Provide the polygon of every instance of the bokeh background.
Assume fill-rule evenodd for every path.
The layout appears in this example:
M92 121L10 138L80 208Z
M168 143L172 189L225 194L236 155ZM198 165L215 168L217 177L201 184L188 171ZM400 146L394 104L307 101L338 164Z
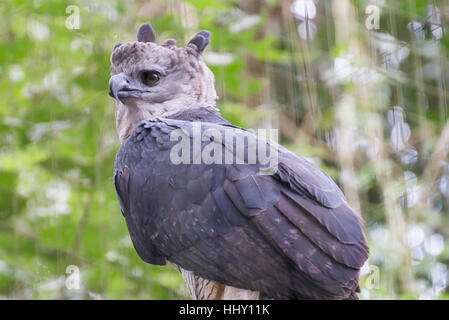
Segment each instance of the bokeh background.
M316 163L342 186L350 204L364 217L371 255L362 271L360 298L365 299L448 299L449 225L449 138L448 105L449 67L449 2L433 0L337 0L197 0L176 1L140 0L56 0L1 0L0 5L0 299L177 299L189 297L181 277L173 268L152 266L142 262L134 251L116 199L112 181L113 160L119 144L115 130L114 101L108 95L109 57L115 42L135 41L135 33L141 23L151 21L159 39L176 38L181 45L202 28L212 32L211 43L203 57L215 74L221 112L232 123L250 128L279 128L281 142L292 150Z

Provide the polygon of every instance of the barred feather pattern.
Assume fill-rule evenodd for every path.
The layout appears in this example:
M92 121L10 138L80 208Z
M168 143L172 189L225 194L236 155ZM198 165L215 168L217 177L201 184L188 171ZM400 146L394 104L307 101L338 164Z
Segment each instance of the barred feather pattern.
M171 263L174 268L180 272L185 282L190 295L193 300L258 300L260 295L259 292L237 288L225 285L215 281L206 279L196 276L193 272L186 270L175 264Z

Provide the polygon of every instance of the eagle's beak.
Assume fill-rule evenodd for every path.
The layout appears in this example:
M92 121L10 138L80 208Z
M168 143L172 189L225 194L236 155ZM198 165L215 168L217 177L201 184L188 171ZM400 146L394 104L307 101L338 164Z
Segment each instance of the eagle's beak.
M145 92L133 84L133 80L124 73L120 73L111 77L109 81L109 86L110 90L109 95L119 101L123 103L123 100L129 98L138 98L141 94Z

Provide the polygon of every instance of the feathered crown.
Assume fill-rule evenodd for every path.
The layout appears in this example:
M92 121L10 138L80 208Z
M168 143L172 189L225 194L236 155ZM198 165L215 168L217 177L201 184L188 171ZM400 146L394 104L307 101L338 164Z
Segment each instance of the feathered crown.
M176 40L172 39L168 39L160 45L157 44L155 32L150 23L145 23L138 28L137 37L137 41L129 42L124 44L118 43L115 45L111 56L111 74L116 74L145 61L156 55L165 57L170 60L170 65L176 65L180 58L187 58L186 54L193 57L198 58L210 42L210 32L204 30L197 33L184 47L180 48L176 47ZM195 63L192 63L193 68Z

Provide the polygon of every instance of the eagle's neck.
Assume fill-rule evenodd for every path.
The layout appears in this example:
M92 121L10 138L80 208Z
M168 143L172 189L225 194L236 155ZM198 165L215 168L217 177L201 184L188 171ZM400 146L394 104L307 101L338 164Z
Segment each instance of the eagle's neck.
M117 107L116 116L116 126L120 142L122 143L131 135L134 130L142 121L159 117L176 119L188 121L200 121L222 123L227 122L220 115L218 109L214 106L197 106L193 107L181 106L176 107L172 105L169 109L162 105L155 105L150 108L140 108L137 105L129 106L122 105Z
M170 115L164 117L172 119L188 121L197 121L217 123L229 123L224 119L222 118L220 114L218 109L214 107L198 107L194 108L190 108Z
M120 142L123 143L131 134L139 123L147 119L152 118L152 115L144 109L138 108L138 106L136 105L129 106L118 103L116 111L116 127Z

